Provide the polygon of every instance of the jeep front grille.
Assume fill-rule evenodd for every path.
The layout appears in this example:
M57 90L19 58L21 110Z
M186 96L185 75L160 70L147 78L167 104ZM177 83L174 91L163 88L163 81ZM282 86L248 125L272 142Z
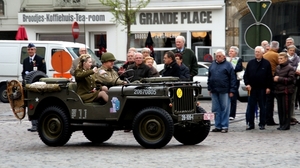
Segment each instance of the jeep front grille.
M175 114L186 113L194 113L195 111L195 105L193 93L194 89L193 87L182 87L182 88L174 88L173 92L174 94L174 99L173 104L174 112ZM181 89L182 93L182 96L180 97L177 92L179 90L177 89Z

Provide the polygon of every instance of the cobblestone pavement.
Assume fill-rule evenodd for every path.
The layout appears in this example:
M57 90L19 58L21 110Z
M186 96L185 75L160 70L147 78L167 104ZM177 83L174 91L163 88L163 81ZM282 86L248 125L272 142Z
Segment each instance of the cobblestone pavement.
M265 167L269 168L274 167L279 168L283 167L288 168L299 167L300 161L300 124L292 126L290 131L278 131L276 126L267 126L265 131L257 129L249 131L244 130L246 127L244 117L245 115L246 103L238 103L238 114L235 120L230 122L229 133L215 133L211 132L207 138L200 144L191 146L184 146L178 142L173 138L167 146L161 149L143 149L135 140L132 133L125 133L122 131L115 131L114 135L105 143L96 145L92 144L83 136L82 132L75 132L68 143L64 146L60 147L48 147L40 140L37 133L31 133L26 130L30 127L30 123L26 118L21 122L14 118L10 109L9 104L0 103L0 137L1 141L0 152L0 168L19 167L44 168L63 167L103 167L107 168L132 167L154 168L177 167L201 167L199 168L214 167L234 168L255 167L260 168ZM200 103L208 112L211 107L211 102L207 100ZM300 119L299 112L296 110L297 118ZM278 117L276 112L274 118L278 121Z

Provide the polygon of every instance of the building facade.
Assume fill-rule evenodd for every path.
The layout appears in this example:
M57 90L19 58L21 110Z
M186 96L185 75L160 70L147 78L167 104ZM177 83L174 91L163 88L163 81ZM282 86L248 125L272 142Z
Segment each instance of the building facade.
M154 43L155 58L159 64L162 61L163 53L175 47L175 37L182 34L186 39L186 46L194 50L199 60L203 60L203 55L207 54L211 54L218 48L224 48L225 44L225 5L224 0L196 0L192 1L178 0L151 0L147 7L138 12L136 16L136 24L132 25L131 38L131 42L130 46L135 47L139 50L145 47L145 42L148 32L151 32ZM71 25L76 20L79 24L80 34L76 42L85 43L98 54L99 47L100 43L105 43L107 50L115 54L117 59L126 60L126 33L123 26L112 22L112 16L107 7L101 5L98 0L43 0L39 1L31 0L22 0L20 4L12 4L16 9L16 18L11 21L16 24L10 28L16 32L19 25L25 26L29 40L51 40L74 41L71 31ZM0 0L5 3L10 2L7 0Z
M300 45L300 0L272 0L272 3L269 9L266 13L261 22L270 28L271 34L271 39L265 39L269 41L274 40L279 41L280 45L280 49L284 47L286 38L291 37L295 39L295 44L299 49ZM226 49L232 45L239 46L240 50L240 55L246 62L254 58L254 53L253 49L246 44L244 36L248 27L256 22L253 17L247 6L246 0L227 0L226 3Z

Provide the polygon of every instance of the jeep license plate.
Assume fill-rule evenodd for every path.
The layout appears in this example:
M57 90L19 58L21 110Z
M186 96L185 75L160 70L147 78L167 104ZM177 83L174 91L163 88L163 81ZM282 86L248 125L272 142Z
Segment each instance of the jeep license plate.
M181 120L184 121L190 121L194 120L194 114L184 114L182 115L181 116Z
M204 120L214 120L215 115L213 114L215 113L204 113L203 116Z

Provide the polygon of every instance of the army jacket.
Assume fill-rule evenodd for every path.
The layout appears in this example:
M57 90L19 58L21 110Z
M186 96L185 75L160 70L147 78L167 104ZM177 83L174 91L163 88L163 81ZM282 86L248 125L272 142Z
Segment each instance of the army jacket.
M96 77L97 82L99 82L103 85L104 85L108 87L116 85L120 85L124 84L124 81L120 79L117 78L119 77L117 72L113 69L108 69L103 66L102 65L99 69L98 67L98 73L95 74L95 79Z

